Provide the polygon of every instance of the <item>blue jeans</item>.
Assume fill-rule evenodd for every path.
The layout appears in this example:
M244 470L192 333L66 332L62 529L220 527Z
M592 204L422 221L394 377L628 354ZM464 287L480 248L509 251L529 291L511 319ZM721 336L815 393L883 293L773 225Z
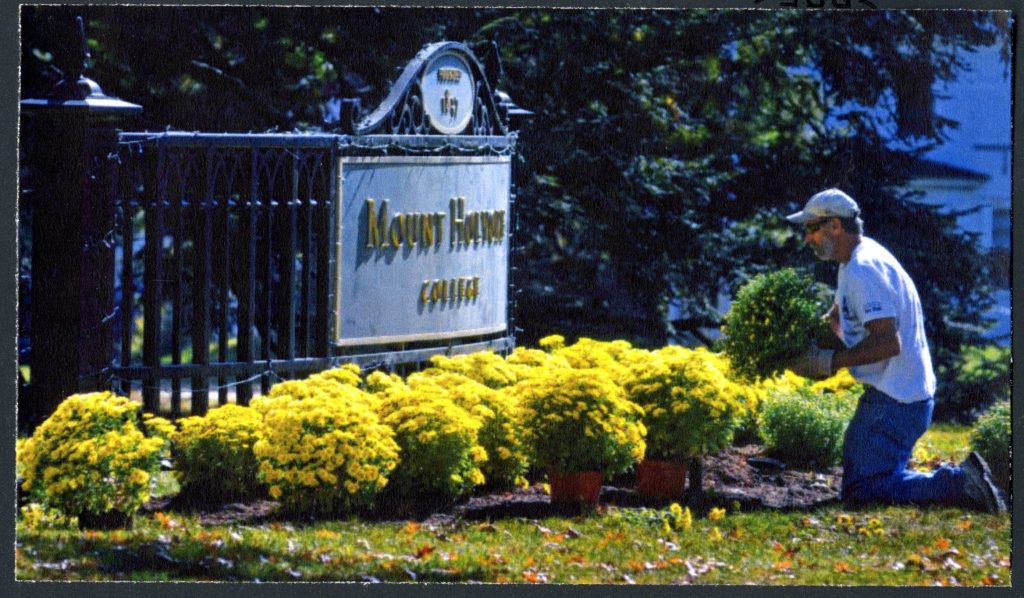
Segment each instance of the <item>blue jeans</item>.
M844 449L844 469L841 494L844 502L851 503L883 502L897 504L936 504L955 505L963 502L963 472L957 467L943 466L931 472L908 471L906 467L915 443L930 425L934 402L933 398L913 403L901 403L873 388L869 388L860 398L857 409L846 430Z

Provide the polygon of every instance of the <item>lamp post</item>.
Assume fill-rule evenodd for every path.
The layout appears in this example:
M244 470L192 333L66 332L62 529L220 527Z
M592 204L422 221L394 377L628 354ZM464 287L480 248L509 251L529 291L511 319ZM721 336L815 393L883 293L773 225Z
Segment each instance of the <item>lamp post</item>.
M64 398L72 393L109 388L113 344L111 329L114 313L113 288L114 243L114 204L107 156L116 149L118 125L141 112L142 107L104 94L98 84L83 75L89 55L82 17L74 18L80 44L57 58L64 76L45 97L21 100L21 144L25 152L25 165L36 186L25 194L31 207L31 374L28 388L19 393L19 426L33 426L49 415Z

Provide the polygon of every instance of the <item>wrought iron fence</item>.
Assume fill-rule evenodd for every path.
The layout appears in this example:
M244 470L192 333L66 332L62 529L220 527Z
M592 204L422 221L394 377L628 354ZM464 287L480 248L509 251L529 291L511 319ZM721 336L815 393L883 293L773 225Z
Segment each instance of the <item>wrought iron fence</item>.
M148 412L204 414L212 401L245 403L277 381L351 362L367 368L409 369L435 354L510 349L514 344L513 301L506 302L505 331L475 336L441 335L445 340L398 342L349 346L334 345L339 230L336 218L342 156L510 156L518 138L509 120L530 115L491 87L481 64L464 45L448 41L426 45L406 67L380 107L360 120L359 99L342 100L336 133L243 134L166 132L118 132L117 128L143 108L108 96L83 73L88 52L81 18L77 19L81 52L71 57L74 66L48 96L20 102L29 117L22 128L21 214L27 236L20 249L19 365L31 369L19 388L19 425L35 425L70 393L107 388L140 399ZM450 85L442 92L425 73L433 67L446 83L471 82L465 89ZM514 194L509 193L508 231L515 231ZM448 93L465 94L460 104ZM422 100L429 95L441 104L428 104ZM455 124L440 124L448 116Z
M247 403L258 387L265 394L272 383L351 361L369 368L419 362L438 352L463 352L485 348L507 350L514 344L509 334L458 340L457 345L420 344L354 348L343 351L331 345L332 268L338 157L346 152L511 153L514 140L507 137L481 137L445 140L422 137L374 136L356 138L331 134L266 134L122 133L114 155L115 265L113 334L117 341L110 378L115 391L140 398L148 411L204 413L212 401Z

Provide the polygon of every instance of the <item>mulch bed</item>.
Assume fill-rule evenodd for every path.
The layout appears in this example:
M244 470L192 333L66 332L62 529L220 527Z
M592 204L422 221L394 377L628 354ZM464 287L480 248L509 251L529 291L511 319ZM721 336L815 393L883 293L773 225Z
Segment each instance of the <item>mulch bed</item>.
M780 510L806 510L838 502L842 473L841 467L821 469L791 467L765 456L761 446L750 445L742 447L730 447L716 454L705 456L702 461L702 493L689 490L687 496L676 501L689 506L698 515L713 507L739 508L743 511L763 509ZM434 523L441 523L458 519L482 520L521 517L534 519L552 516L573 516L585 512L579 505L552 505L549 497L537 484L526 489L474 496L459 504L428 498L414 502L385 495L376 511L360 514L363 519L383 521L414 519ZM257 524L273 520L296 520L278 513L279 502L264 500L229 504L211 508L185 502L179 498L154 500L143 507L147 511L182 511L198 513L202 525ZM633 475L621 475L611 480L601 490L600 504L624 507L665 507L672 501L647 498L632 490L634 481Z

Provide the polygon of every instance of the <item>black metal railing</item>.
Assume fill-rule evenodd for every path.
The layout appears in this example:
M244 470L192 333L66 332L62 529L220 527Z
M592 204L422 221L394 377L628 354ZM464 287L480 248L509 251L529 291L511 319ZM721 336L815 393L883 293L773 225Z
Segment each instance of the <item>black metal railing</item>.
M203 414L212 402L246 404L256 392L266 393L272 383L351 361L369 367L421 362L442 351L507 350L513 345L511 334L458 340L457 344L363 347L341 352L331 345L332 303L331 269L338 156L346 152L395 151L397 142L410 142L401 149L408 152L507 153L515 140L499 136L450 141L446 144L426 143L420 138L378 136L358 138L329 134L272 134L122 133L113 160L115 173L115 309L114 334L118 342L111 370L114 391L141 399L146 410L177 416L187 412Z
M380 107L361 118L360 101L346 98L336 133L283 133L251 134L121 131L143 108L105 95L96 83L82 74L89 56L81 17L74 24L81 51L67 57L66 75L47 96L22 100L19 212L23 222L19 278L19 427L28 430L50 414L69 393L108 389L142 400L145 410L175 416L204 413L212 403L245 403L280 379L293 378L348 362L400 371L418 367L432 355L489 350L506 351L514 347L514 288L509 287L505 332L469 337L453 334L451 339L343 347L334 345L336 254L340 156L512 156L517 138L513 121L531 114L514 105L506 94L492 89L481 64L464 45L452 42L429 43L406 67ZM433 58L450 53L460 55L475 82L467 128L443 134L424 113L419 82ZM509 205L510 253L514 261L515 210Z

